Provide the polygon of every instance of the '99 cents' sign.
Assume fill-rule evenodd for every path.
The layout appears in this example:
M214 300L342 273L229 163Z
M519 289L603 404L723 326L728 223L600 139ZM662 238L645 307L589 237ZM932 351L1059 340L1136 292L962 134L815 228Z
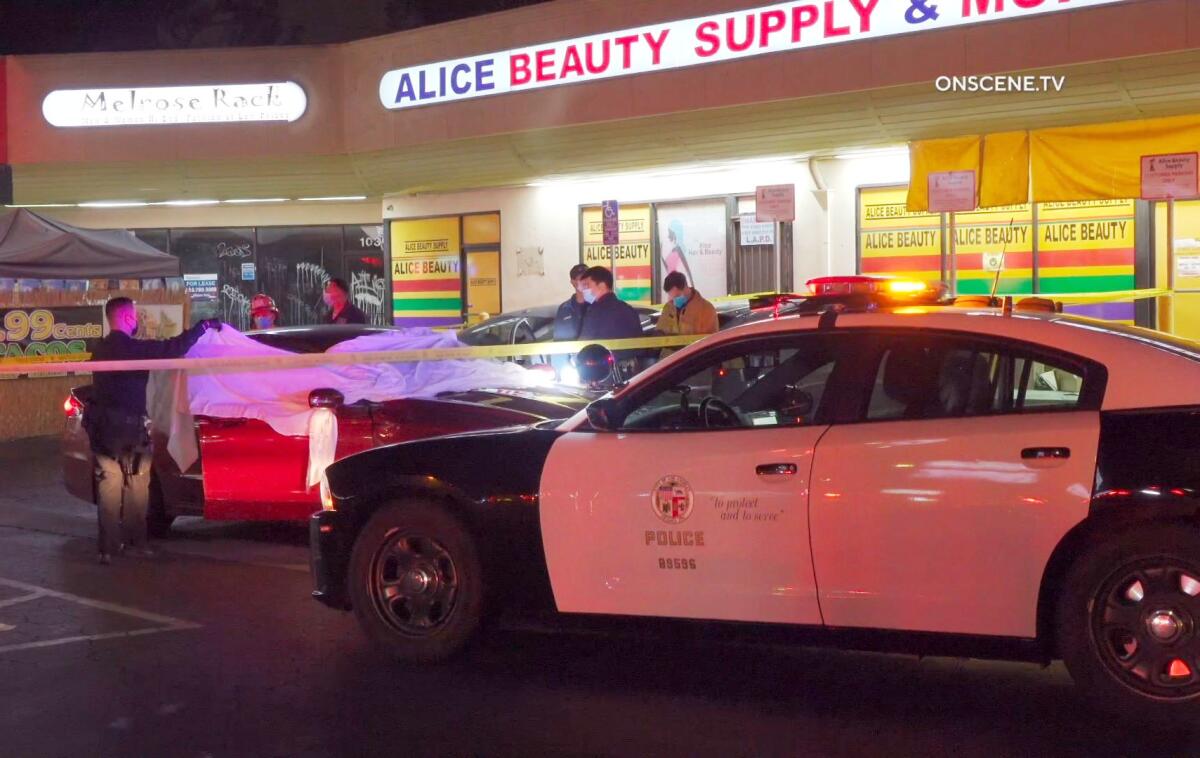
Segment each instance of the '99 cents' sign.
M90 342L102 338L101 309L97 307L67 307L61 308L13 309L0 310L0 361L31 362L43 359L71 359L86 360L90 355Z

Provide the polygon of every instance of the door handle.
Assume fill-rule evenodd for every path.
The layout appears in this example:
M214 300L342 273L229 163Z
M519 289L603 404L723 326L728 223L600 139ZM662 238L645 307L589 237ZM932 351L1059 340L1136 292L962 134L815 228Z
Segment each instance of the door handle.
M793 463L772 463L770 464L761 464L756 467L756 474L760 476L793 475L797 473L797 466Z
M1021 457L1025 460L1064 460L1070 458L1070 449L1066 447L1032 447L1021 450Z

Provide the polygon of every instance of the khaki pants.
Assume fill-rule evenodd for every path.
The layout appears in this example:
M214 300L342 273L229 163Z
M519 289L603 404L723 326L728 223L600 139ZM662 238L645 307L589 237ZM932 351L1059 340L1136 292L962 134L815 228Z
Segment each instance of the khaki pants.
M152 460L149 450L128 453L116 458L97 452L95 456L95 470L97 486L98 524L98 544L100 553L113 555L120 551L122 543L130 547L144 547L146 543L147 525L146 521Z

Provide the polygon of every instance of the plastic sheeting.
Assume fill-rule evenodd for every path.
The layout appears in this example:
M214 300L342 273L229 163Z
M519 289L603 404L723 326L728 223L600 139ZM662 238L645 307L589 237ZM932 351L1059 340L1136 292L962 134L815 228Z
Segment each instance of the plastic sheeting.
M444 392L464 391L488 387L527 388L546 383L543 377L514 364L495 360L467 359L381 364L357 364L247 372L153 372L149 388L149 406L154 426L168 436L168 450L182 471L187 471L198 457L192 419L193 415L264 420L277 433L288 436L308 436L314 412L308 405L308 394L315 388L331 388L343 393L347 405L362 400L374 401L435 396ZM426 328L367 335L335 345L328 352L370 352L465 347L453 333L436 333ZM188 357L279 357L293 354L258 342L226 325L221 331L208 330L188 352ZM310 443L332 451L328 439Z

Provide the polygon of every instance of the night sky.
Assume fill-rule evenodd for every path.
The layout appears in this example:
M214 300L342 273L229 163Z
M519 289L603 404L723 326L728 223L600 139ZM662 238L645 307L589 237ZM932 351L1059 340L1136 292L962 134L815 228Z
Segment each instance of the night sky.
M27 54L333 43L368 37L531 4L540 0L0 0L0 54Z

